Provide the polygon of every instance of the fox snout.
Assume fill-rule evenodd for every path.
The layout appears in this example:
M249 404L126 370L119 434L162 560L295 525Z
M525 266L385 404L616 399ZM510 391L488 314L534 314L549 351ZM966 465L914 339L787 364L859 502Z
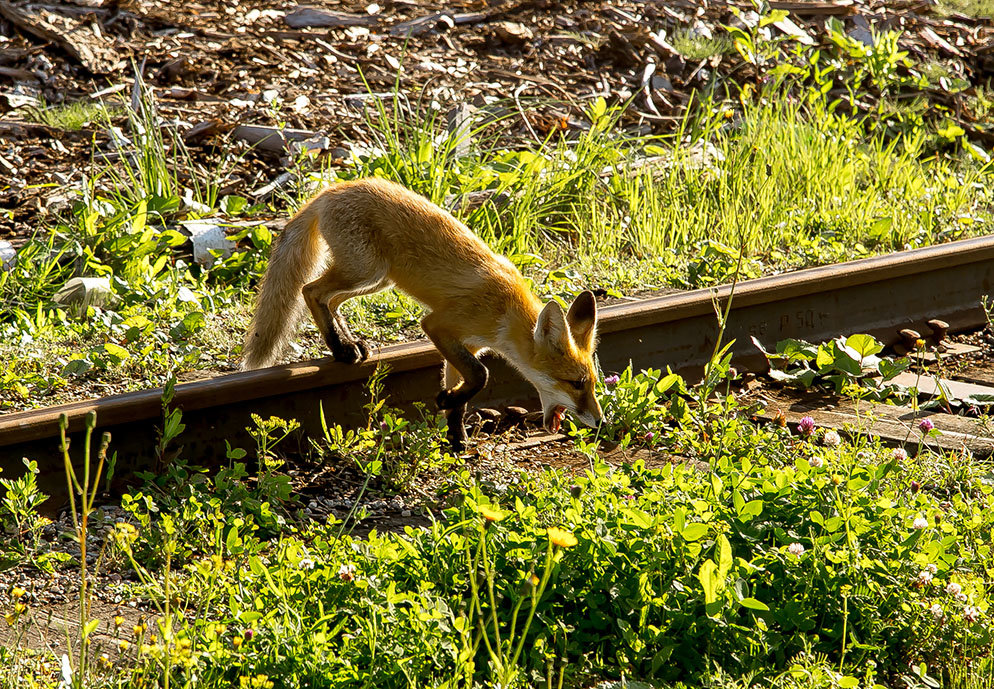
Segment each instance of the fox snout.
M544 412L544 427L552 433L558 433L561 427L562 421L567 411L579 422L588 427L595 428L603 421L603 414L600 406L592 392L579 401L570 400L571 404L552 404L545 407Z

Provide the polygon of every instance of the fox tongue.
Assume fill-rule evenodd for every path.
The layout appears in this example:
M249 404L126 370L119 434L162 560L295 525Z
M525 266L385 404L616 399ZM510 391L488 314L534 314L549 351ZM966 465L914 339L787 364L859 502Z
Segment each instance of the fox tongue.
M564 408L560 406L554 409L551 421L551 429L553 433L559 433L565 412Z

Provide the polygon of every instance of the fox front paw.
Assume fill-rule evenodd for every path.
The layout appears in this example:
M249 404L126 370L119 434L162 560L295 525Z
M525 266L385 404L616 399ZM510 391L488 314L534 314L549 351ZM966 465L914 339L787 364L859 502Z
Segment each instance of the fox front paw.
M465 450L468 438L464 425L460 422L455 424L450 423L447 430L446 437L454 454L460 454Z
M336 361L348 364L356 364L361 363L368 359L370 352L368 345L362 340L349 343L342 343L342 346L333 350L333 355Z

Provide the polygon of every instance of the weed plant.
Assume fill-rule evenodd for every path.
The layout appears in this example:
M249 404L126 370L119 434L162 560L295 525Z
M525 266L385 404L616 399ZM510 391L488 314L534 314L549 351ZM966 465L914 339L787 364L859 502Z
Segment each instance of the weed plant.
M255 480L244 467L212 480L173 457L171 471L125 501L134 523L119 524L109 539L140 576L134 592L160 609L147 628L107 630L119 639L119 655L90 667L86 686L569 687L589 687L602 680L638 680L662 687L935 687L987 689L992 666L991 581L989 569L994 496L991 467L961 453L935 454L914 440L906 449L884 447L853 428L848 440L813 428L794 433L780 424L756 425L722 383L732 374L720 351L705 387L661 371L622 372L603 381L601 401L612 422L600 434L650 455L616 467L595 459L581 476L550 470L501 485L477 481L471 469L450 467L449 502L426 527L356 537L335 518L321 525L271 517L289 515L279 462L269 464ZM390 412L374 400L367 438L329 427L336 462L354 452L385 465L402 451L391 446L392 431L373 422ZM274 444L293 424L259 419L255 431L258 458L274 457ZM31 611L12 592L8 620L16 629L31 622ZM183 432L179 411L166 409L163 448ZM17 684L36 676L33 664L18 662L0 676ZM408 423L437 436L435 419ZM591 439L574 430L581 448Z
M372 139L345 167L301 174L296 204L321 183L370 175L394 178L450 209L523 270L543 296L569 298L581 289L599 287L614 295L665 287L696 288L727 281L738 269L743 277L937 243L991 230L988 169L966 154L935 153L935 140L924 126L902 131L850 118L816 89L791 103L771 89L766 96L736 104L710 99L697 102L672 138L631 135L622 124L625 111L596 100L585 113L586 130L510 149L496 144L506 122L488 107L450 133L431 108L375 98L369 122ZM238 246L232 255L204 266L193 263L181 221L211 216L223 224L263 213L288 214L293 208L260 206L240 196L217 197L228 159L221 155L214 170L197 169L179 134L159 122L153 97L140 84L118 140L119 163L103 169L97 162L71 212L21 247L12 268L0 272L0 298L6 306L0 318L0 354L7 363L0 375L0 410L8 411L57 402L113 385L115 391L163 384L170 374L196 370L231 370L237 358L255 286L266 267L273 234L262 224L229 233ZM415 335L421 307L405 296L389 293L350 302L346 311L361 334L385 341ZM112 298L81 310L58 307L51 299L74 276L107 277ZM295 356L319 356L324 352L313 326L308 325ZM865 80L886 72L886 55L867 67ZM960 140L949 126L952 147Z

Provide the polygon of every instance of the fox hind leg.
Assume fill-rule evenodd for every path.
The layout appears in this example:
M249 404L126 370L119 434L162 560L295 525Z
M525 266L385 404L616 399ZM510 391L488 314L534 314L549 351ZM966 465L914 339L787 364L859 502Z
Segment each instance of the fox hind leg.
M367 343L353 335L346 322L339 312L340 305L351 298L377 292L390 287L392 283L386 277L386 269L360 277L352 275L336 266L332 266L324 275L304 286L302 292L306 303L335 360L344 363L360 363L370 356Z

